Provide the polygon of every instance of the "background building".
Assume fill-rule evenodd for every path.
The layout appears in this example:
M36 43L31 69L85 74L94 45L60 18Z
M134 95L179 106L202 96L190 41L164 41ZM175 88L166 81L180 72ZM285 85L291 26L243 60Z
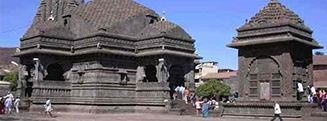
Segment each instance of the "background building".
M225 84L230 87L231 87L231 93L239 92L239 81L237 75L237 71L235 71L231 69L218 69L221 70L215 73L209 73L206 75L202 77L201 78L201 79L204 83L212 79L220 80Z
M319 88L327 88L327 57L326 55L324 56L313 56L313 75L314 75L313 77L314 81L313 83L314 87Z
M217 73L218 71L218 62L210 61L206 62L202 62L195 66L195 87L197 87L202 83L203 83L202 77L203 77L209 73Z

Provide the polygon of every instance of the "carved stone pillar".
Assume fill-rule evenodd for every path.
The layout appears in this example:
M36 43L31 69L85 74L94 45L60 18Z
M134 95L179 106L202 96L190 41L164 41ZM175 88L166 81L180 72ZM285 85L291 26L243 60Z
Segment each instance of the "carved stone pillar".
M142 82L142 80L143 80L145 76L144 67L142 66L138 66L137 69L136 78L136 82Z
M165 60L162 58L160 58L159 61L157 73L158 78L159 82L167 82L169 75L168 69L167 68L165 64Z
M34 80L37 81L42 81L43 79L43 72L42 74L43 69L42 64L41 66L39 58L33 58L33 61L35 61L35 64L34 77L35 75Z

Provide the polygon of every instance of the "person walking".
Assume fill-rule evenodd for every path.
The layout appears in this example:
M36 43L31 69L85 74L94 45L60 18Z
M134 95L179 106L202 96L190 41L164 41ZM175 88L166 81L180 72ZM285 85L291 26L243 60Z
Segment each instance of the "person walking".
M0 97L0 114L4 114L5 113L5 109L4 102L2 97Z
M300 101L302 100L304 90L303 87L302 83L299 81L297 83L297 100Z
M196 110L196 116L199 117L199 113L201 112L201 102L199 98L196 98L195 106Z
M206 118L209 117L209 110L210 104L208 104L208 102L207 98L205 98L202 105L202 117Z
M326 92L324 89L322 92L321 103L321 107L325 112L326 110L326 104L327 106L326 102L327 104L326 99Z
M16 97L14 104L14 106L17 114L18 112L19 114L19 108L21 101L19 98L20 97Z
M51 102L49 98L47 98L46 104L44 106L45 110L45 114L49 113L49 114L52 118L52 112L51 114L52 108Z
M188 99L190 91L189 90L186 86L185 88L184 93L184 99L186 104L188 104L188 101L189 97Z
M275 100L274 109L274 115L272 120L270 121L273 121L278 117L280 121L283 121L281 115L280 117L281 112L282 114L280 106Z
M312 96L311 94L312 98L312 103L315 103L317 99L316 92L316 90L314 86L312 85L310 85L311 89L310 87L311 92Z
M12 103L13 99L13 95L9 92L8 93L4 98L5 98L5 114L10 114L11 112Z

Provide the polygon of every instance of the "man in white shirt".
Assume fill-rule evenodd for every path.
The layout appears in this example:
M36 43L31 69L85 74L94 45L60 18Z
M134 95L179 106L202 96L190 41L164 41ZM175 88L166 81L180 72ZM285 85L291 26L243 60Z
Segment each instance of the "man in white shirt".
M270 121L273 121L278 117L280 121L283 121L280 115L281 113L281 109L279 104L275 101L274 108L274 116L272 120Z
M52 112L51 114L52 108L51 102L49 98L47 98L46 104L44 106L45 110L45 114L49 113L49 114L52 118Z
M14 106L17 114L18 112L19 114L19 108L21 100L17 97L16 98L14 104Z
M300 101L302 100L304 90L303 87L302 83L299 81L297 83L297 100Z

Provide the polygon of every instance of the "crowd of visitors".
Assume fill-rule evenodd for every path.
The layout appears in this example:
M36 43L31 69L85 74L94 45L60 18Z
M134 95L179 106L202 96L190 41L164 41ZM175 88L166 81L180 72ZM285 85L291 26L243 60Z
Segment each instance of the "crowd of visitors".
M321 107L322 110L327 111L327 103L326 103L327 101L326 90L320 88L316 89L312 85L310 86L307 87L308 92L307 90L308 96L308 103L315 103L320 107Z
M209 109L218 110L219 108L219 104L222 103L234 103L238 97L238 93L236 92L233 94L229 96L220 96L219 98L213 97L209 99L205 97L198 97L194 92L190 92L190 90L186 87L181 86L177 86L174 90L175 92L173 95L173 99L176 100L184 100L185 102L186 105L187 103L188 105L189 101L196 110L196 116L198 116L202 115L202 117L208 117L209 115Z
M20 101L19 97L14 98L14 95L10 92L8 92L6 96L0 97L0 114L11 114L13 109L14 110L17 114L20 113L19 108L21 104L21 99ZM44 106L44 112L45 114L49 113L50 115L51 116L52 116L51 111L52 111L52 107L50 99L47 99L47 100Z
M14 98L13 94L10 92L8 92L7 95L6 95L2 97L0 97L0 114L11 114L13 108L16 112L17 113L19 113L20 99L18 97Z

